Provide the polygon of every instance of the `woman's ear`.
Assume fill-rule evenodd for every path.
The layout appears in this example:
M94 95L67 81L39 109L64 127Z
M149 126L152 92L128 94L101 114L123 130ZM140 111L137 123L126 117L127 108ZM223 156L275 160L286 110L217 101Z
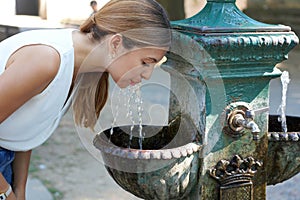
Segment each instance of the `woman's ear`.
M122 45L122 35L118 34L116 34L112 36L110 42L110 46L112 53L116 53L118 50Z

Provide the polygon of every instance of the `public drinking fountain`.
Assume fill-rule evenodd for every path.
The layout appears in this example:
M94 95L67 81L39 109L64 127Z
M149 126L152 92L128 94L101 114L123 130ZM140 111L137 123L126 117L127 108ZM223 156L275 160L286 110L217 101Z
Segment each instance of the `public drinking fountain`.
M299 133L283 132L272 132L268 130L269 84L271 80L281 76L281 71L274 69L275 65L286 59L289 51L298 44L298 38L289 27L281 25L270 25L255 21L242 13L235 5L235 0L207 0L206 7L193 17L184 20L171 22L174 32L172 48L167 56L168 60L162 67L171 77L169 117L169 124L165 126L142 126L145 134L141 150L138 135L129 136L128 132L133 128L133 132L138 132L138 126L133 127L127 126L114 128L114 135L108 129L97 135L94 139L94 146L101 151L103 159L108 171L113 178L122 188L143 199L197 199L210 200L217 199L228 200L236 199L241 200L266 199L266 186L284 181L297 174L300 170L299 154L300 150ZM158 134L146 135L153 132Z

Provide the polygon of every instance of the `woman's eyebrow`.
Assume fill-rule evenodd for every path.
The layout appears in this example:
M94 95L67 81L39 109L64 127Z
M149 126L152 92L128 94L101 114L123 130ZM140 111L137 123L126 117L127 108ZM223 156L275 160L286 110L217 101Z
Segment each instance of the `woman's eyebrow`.
M154 58L149 57L145 59L148 60L149 60L153 63L157 63L158 61Z

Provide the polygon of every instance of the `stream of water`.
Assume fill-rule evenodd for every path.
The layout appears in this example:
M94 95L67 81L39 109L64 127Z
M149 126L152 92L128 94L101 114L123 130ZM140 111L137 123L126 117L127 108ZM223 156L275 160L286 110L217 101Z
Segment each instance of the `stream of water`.
M120 89L118 95L118 103L116 105L116 112L113 118L113 121L111 125L110 133L111 137L113 134L114 128L116 125L117 119L119 115L119 106L121 102L121 97L124 92L124 91Z
M111 123L110 135L114 135L114 129L117 125L117 119L119 116L119 107L122 103L120 102L124 102L123 104L124 108L126 108L127 112L126 114L126 118L130 120L130 138L128 146L128 148L130 148L133 137L134 132L134 127L138 125L139 141L139 146L141 150L143 148L142 144L144 136L143 131L143 125L142 127L143 121L143 101L141 93L141 84L137 84L124 89L119 89L118 96L117 94L118 101L115 110L117 111L116 112L113 118L112 125Z
M287 93L289 82L290 82L289 73L288 71L284 71L281 76L282 90L282 94L281 105L279 107L277 112L280 113L280 117L278 117L278 121L281 122L282 130L285 133L287 133L288 129L287 131L286 114L286 109Z

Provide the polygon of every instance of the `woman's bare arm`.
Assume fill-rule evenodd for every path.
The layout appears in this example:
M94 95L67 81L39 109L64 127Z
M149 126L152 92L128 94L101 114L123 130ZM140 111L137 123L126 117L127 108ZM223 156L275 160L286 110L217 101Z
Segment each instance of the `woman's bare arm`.
M18 200L25 200L25 195L26 185L28 174L29 165L30 163L31 151L28 151L24 152L16 152L14 161L13 162L13 171L14 175L13 188L15 194Z
M14 53L9 59L6 66L6 70L0 75L0 123L2 122L27 101L34 96L42 92L54 78L58 71L60 63L60 57L58 52L51 47L44 45L29 45L21 48ZM16 193L11 195L10 199L15 199L15 194L16 194L19 200L25 199L25 190L31 151L26 152L16 152L16 157L13 164L14 180L14 189ZM0 172L0 186L7 187L9 186Z
M59 55L57 51L51 47L43 45L32 45L23 47L14 53L10 58L6 67L6 69L0 76L0 123L3 121L27 101L34 96L42 92L53 79L57 73L58 69L59 69L60 59Z
M0 192L3 193L1 192L6 192L8 190L9 186L9 185L1 173L0 174ZM16 200L16 198L14 192L11 192L7 199L8 200Z

